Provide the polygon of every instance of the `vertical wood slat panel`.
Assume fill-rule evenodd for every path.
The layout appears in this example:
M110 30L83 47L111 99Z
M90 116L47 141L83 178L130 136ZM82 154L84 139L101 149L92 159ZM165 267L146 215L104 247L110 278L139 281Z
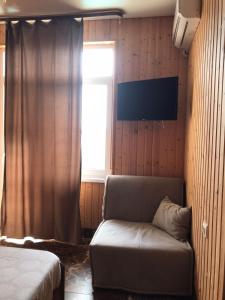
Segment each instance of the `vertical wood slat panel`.
M116 41L116 54L115 87L119 82L162 77L179 76L178 121L165 121L163 126L159 122L147 121L117 121L114 117L113 163L113 174L142 175L167 176L183 176L184 146L185 115L186 101L186 59L183 57L182 52L174 48L172 42L172 31L173 17L160 17L154 18L84 21L84 41ZM100 221L101 211L101 205L97 204L98 212L95 207L97 199L102 199L103 191L103 184L97 194L95 187L99 185L98 183L82 183L81 204L81 217L89 220L82 220L82 226L91 226L95 229ZM91 206L87 203L88 199L93 202L91 212L87 209ZM91 190L93 195L88 195ZM87 214L88 210L91 215Z
M208 104L208 114L212 117L212 103L210 100L210 93L205 93L207 81L208 80L210 81L211 72L208 71L211 70L212 60L213 56L212 55L212 47L206 47L206 49L203 49L203 55L206 60L208 56L212 58L207 60L207 73L204 67L201 69L204 80L204 85L202 91L202 97L205 97L207 101L205 102L201 101L199 110L203 111L202 112L202 116L206 122L208 121L207 117L208 117L206 110L206 103ZM202 287L200 291L201 295L206 292L205 288L206 278L208 277L208 273L207 264L209 260L208 257L209 247L208 240L204 247L201 241L201 250L203 254L204 260L200 261L200 275L205 267L206 275L205 277L200 277L199 284ZM207 183L204 187L203 183L201 188L206 190L205 195L211 192L210 191L211 185L208 184L208 177L210 173L211 167L211 163L210 156L212 149L212 143L211 126L209 126L206 132L207 144L209 145L207 153L207 171L206 179L204 183ZM202 214L199 220L199 228L201 228L201 220L206 218L210 203L207 203L208 199L206 196L207 201L205 206L202 206L201 212ZM201 153L201 159L203 154L202 150L202 146L206 142L202 138L205 135L203 134L205 130L203 127L203 131L199 134L201 134L201 139L202 142L198 148ZM202 162L199 171L201 175L199 182L201 185L202 179L204 175L203 171L205 168L204 162ZM209 27L211 28L210 24L207 26L205 21L204 30L204 35ZM207 3L206 11L211 8L207 8L211 3ZM212 31L209 32L210 40L212 37ZM199 128L201 129L201 120L197 123L200 124ZM201 195L198 195L199 199L201 199ZM210 121L214 119L210 117ZM212 18L207 18L210 20ZM210 90L212 88L209 86ZM201 236L201 240L203 239Z
M218 273L219 277L218 284L218 290L216 291L215 298L220 299L225 299L225 216L225 188L224 190L225 184L225 176L223 176L225 170L223 161L225 154L225 135L222 134L225 132L225 106L222 100L221 118L222 120L221 125L221 138L220 157L221 161L220 168L220 175L219 173L220 180L218 198L222 200L218 209L219 211L219 220L217 230L219 232L217 245L219 245L217 248L219 259L217 262L217 268L219 269ZM225 82L225 68L224 55L221 55L220 59L221 71L219 78L220 78L220 84L222 87L221 91L221 95L224 100ZM225 14L225 6L223 1L221 6L222 16L222 35L221 39L222 51L224 50L225 40L224 20Z
M186 137L185 171L185 175L187 186L187 203L192 206L193 218L192 230L193 244L195 250L196 266L196 273L195 283L198 300L225 300L224 290L225 256L225 230L224 226L225 206L225 195L224 190L225 176L224 172L225 156L225 99L224 90L225 78L224 73L225 69L224 58L224 36L225 32L224 28L225 6L224 0L204 0L202 3L202 15L200 24L193 43L189 59L188 74L188 89L187 106ZM201 231L203 220L209 224L208 237L204 238Z

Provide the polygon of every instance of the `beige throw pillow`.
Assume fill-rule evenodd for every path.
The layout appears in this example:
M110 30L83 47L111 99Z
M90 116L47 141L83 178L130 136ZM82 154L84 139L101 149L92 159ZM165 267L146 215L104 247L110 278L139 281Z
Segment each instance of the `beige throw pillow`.
M158 209L155 214L153 221L153 225L154 225L165 231L178 240L184 241L188 239L189 234L190 230L191 214L191 208L186 207L182 207L174 203L170 200L168 196L166 196L162 201Z

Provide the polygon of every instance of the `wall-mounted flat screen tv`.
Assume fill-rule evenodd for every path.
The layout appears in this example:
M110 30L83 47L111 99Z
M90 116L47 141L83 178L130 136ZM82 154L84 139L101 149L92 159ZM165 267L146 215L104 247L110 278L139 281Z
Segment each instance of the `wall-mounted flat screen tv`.
M118 84L117 111L117 119L120 120L177 120L178 87L178 77L170 77L166 78L162 78L156 79L127 82Z

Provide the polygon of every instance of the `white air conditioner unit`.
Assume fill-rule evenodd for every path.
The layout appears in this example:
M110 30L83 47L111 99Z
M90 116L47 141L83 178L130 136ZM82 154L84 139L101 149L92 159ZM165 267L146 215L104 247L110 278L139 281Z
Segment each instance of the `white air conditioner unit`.
M173 27L173 40L175 47L184 49L188 51L190 47L196 31L200 21L200 0L177 0L176 5L175 15Z

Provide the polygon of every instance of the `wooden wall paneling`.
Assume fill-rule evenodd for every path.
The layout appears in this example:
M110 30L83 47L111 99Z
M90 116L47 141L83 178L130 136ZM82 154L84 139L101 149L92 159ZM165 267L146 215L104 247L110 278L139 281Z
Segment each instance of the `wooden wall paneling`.
M162 122L159 122L159 130L160 146L158 154L159 156L159 167L158 171L160 176L163 176L163 174L168 175L168 155L172 153L168 153L169 151L169 146L171 150L172 148L173 150L175 142L174 135L174 126L173 121L166 121ZM159 71L159 77L167 77L168 75L168 68L169 60L167 54L167 50L169 50L165 47L161 47L160 44L166 45L167 40L168 28L166 28L164 21L164 19L160 19L159 28L159 33L157 57L159 68L158 73ZM169 142L171 141L167 138L170 131L172 137L171 145ZM163 32L160 31L161 26L165 27L165 31ZM172 154L170 158L173 158Z
M220 242L220 246L219 249L222 254L217 262L218 266L222 266L219 271L219 278L217 296L216 294L217 299L225 299L225 217L224 219L225 213L225 189L224 191L225 181L224 166L221 162L220 173L219 178L220 178L218 198L222 199L221 204L219 208L220 213L219 215L220 219L218 223L221 224L222 232L218 225L217 229L218 233L219 231L218 238ZM223 25L221 35L221 41L222 53L220 63L221 69L220 73L221 73L220 77L221 91L221 95L223 95L225 90L225 66L224 57L223 46L225 42L225 29ZM223 96L222 109L222 115L221 120L222 118L221 129L221 145L222 145L220 153L221 161L222 162L225 155L225 137L222 132L225 132L225 102ZM224 20L225 14L225 6L222 1L222 20Z
M116 152L117 153L116 157L114 154L112 162L114 164L112 165L113 171L114 173L120 175L122 171L122 146L123 134L122 121L117 121L115 127L116 135L114 132L114 141L113 145L114 153Z
M217 116L216 114L217 112L216 108L217 104L217 99L215 96L215 88L216 82L215 80L216 76L216 72L217 44L216 46L217 40L217 31L215 25L215 17L216 9L215 4L217 3L212 3L213 5L211 12L212 28L214 28L214 33L211 44L212 46L212 65L211 69L212 79L210 83L210 93L214 101L210 102L212 103L210 129L211 127L210 138L210 147L211 145L210 154L210 169L209 174L211 174L210 187L210 191L208 201L208 206L206 206L206 211L205 215L208 220L210 229L208 241L206 245L206 249L204 257L205 257L205 262L207 266L206 272L207 271L206 275L202 284L202 288L203 292L202 293L204 297L208 297L210 300L210 295L211 291L207 288L204 290L207 284L211 287L213 276L213 270L214 272L213 263L213 252L214 244L213 246L214 234L214 229L213 214L208 214L209 210L214 209L214 204L215 200L214 196L215 176L215 153L216 149L215 144L216 140L215 129L215 124Z
M93 213L95 201L95 196L93 192L93 187L94 187L93 183L86 183L87 194L86 207L86 213L87 223L86 227L89 228L93 228Z
M222 226L221 238L220 253L222 253L222 255L220 258L220 266L224 266L222 267L220 267L219 276L219 285L217 299L225 299L225 218L223 217L221 222ZM223 193L223 200L222 204L221 215L224 216L225 214L225 197ZM225 185L225 175L223 184Z
M105 20L98 20L100 21L96 22L96 34L95 39L97 35L102 36L100 37L104 40L102 41L107 40L110 35L110 23L109 19L108 22L105 22Z
M210 191L208 201L208 206L206 206L206 217L209 222L209 229L210 227L208 242L206 246L205 257L206 257L205 262L207 265L207 276L202 284L203 288L203 295L206 297L211 298L211 291L205 287L208 285L213 288L214 278L214 274L215 270L214 267L215 259L214 261L215 251L214 245L215 241L215 226L214 217L217 213L216 199L216 195L214 194L215 186L216 159L215 155L216 151L216 142L218 139L217 133L220 129L216 124L218 116L218 112L217 108L218 102L218 98L216 97L217 77L217 64L216 64L218 53L217 54L218 46L217 42L218 38L218 31L217 24L219 17L217 10L218 1L212 4L213 6L210 12L211 12L212 28L214 28L214 32L212 38L212 43L211 41L212 48L211 52L212 62L211 69L212 79L210 83L210 93L215 101L211 101L211 121L210 126L211 130L210 135L211 139L210 143L211 147L210 152L210 169L209 174L211 174L210 187ZM213 214L209 212L213 210Z
M148 74L149 78L154 78L153 69L153 59L155 56L155 32L153 29L156 20L143 18L141 21L141 28L140 57L141 55L140 64L140 69L139 76L140 80L146 79L146 74ZM140 141L140 135L144 134L143 135L144 144L142 145L138 143L137 148L137 158L138 156L137 165L138 170L137 174L141 175L152 174L152 156L153 134L153 122L144 121L138 123L137 135ZM143 128L141 129L141 124Z
M153 127L152 123L146 122L145 125L145 140L144 157L144 162L145 160L144 167L144 174L152 174L152 149L153 131Z
M223 23L225 4L223 0L204 0L202 4L202 16L200 24L192 46L189 61L187 121L186 147L185 162L185 176L187 184L187 200L189 205L192 205L193 219L193 243L195 251L196 265L196 275L195 282L197 295L197 299L202 300L224 300L224 272L225 250L224 242L225 238L224 221L223 217L225 212L224 206L225 202L224 187L225 173L224 175L225 152L225 109L224 80L224 34L225 32ZM205 219L209 226L208 239L204 238L201 231L202 223Z
M215 51L214 46L213 34L215 33L210 29L213 28L213 17L211 16L205 24L205 30L204 34L209 36L210 44L205 45L207 50L205 59L207 63L207 68L203 70L203 77L205 72L207 76L202 78L209 80L204 85L203 95L209 103L209 109L206 121L208 123L207 136L208 134L207 142L208 144L207 169L205 201L202 199L202 209L203 213L200 219L201 223L204 219L209 222L210 227L210 216L209 212L211 208L212 201L212 197L210 196L212 189L213 180L211 175L213 171L212 159L213 151L213 134L214 106L211 95L212 95L212 86L213 80L210 79L214 77L214 65L213 52ZM205 285L209 284L210 276L210 267L211 259L210 250L211 252L210 245L211 233L209 233L209 237L206 241L201 235L201 243L202 251L204 259L202 259L201 266L201 274L205 274L202 277L201 288L201 292L203 298L207 292L207 287L205 290ZM214 7L210 7L210 3L206 4L206 10L212 12ZM204 167L204 160L202 164ZM200 222L200 226L202 225ZM203 128L204 131L204 125Z
M208 129L206 133L208 149L206 160L207 158L207 166L206 183L205 190L206 188L205 199L201 199L201 193L205 191L203 190L204 186L202 184L202 188L198 190L198 198L201 206L200 207L199 230L201 229L202 224L203 220L208 220L207 208L209 201L210 187L210 183L208 179L208 174L210 173L211 165L211 147L212 143L211 126L208 126ZM203 101L200 102L201 106L199 107L199 111L202 111L201 116L204 120L205 113L207 118L206 121L211 123L212 119L211 115L212 109L212 102L208 100L210 93L205 93L207 88L206 84L209 85L210 79L211 74L205 70L210 70L212 64L211 60L207 60L207 54L210 58L212 49L211 45L208 47L204 47L202 55L206 58L207 69L203 68L201 75L204 79L204 83L201 90L201 97L205 97L206 103ZM204 285L208 278L207 265L208 240L204 241L202 234L200 237L200 248L205 259L200 260L200 274L204 274L199 278L199 286L201 287L199 290L200 296L201 294L203 298L204 289ZM202 141L203 134L205 129L200 127L203 121L199 120L198 124L200 124L199 129L199 139L202 143L199 147L199 155L201 155L202 147L204 141ZM205 166L201 156L201 168L199 168L199 173L201 178L199 180L199 184L203 183L202 182L203 171ZM209 103L209 109L207 116L205 108L208 101ZM203 268L205 268L205 272L202 273ZM206 30L205 25L202 30ZM205 205L200 202L205 202ZM206 81L209 80L209 82Z
M182 177L183 176L184 164L184 144L183 137L185 130L186 108L186 94L187 92L186 87L187 81L187 77L186 66L187 60L185 57L185 62L182 56L180 54L178 62L179 88L179 100L178 115L180 126L177 126L176 122L173 122L174 132L174 137L176 138L173 145L172 146L172 150L175 156L174 159L175 169L173 174L170 175L174 176L178 176ZM172 165L171 168L169 169L172 169Z
M159 123L153 121L153 131L152 148L152 174L149 175L152 175L159 176L159 156L160 142L159 127ZM157 150L158 148L158 152Z
M99 193L98 203L99 207L99 222L102 221L102 201L104 194L104 184L102 184L101 186L100 184Z
M140 62L142 58L141 55L142 40L142 36L141 32L143 32L143 34L146 34L145 30L142 26L142 21L139 19L131 19L128 25L127 32L129 35L130 43L129 48L130 54L130 62L131 72L127 71L126 76L132 80L139 80L140 78ZM132 36L131 34L132 31Z
M166 158L165 162L167 167L165 171L166 171L167 176L183 176L183 165L184 161L182 151L180 154L182 157L182 164L178 167L180 167L179 172L177 168L177 164L176 160L178 151L175 150L179 144L177 144L177 138L184 144L182 138L179 138L180 132L183 128L184 133L184 126L177 126L177 122L173 121L167 121L163 123L162 132L164 132L164 136L163 138L166 142L165 148L165 152L163 156ZM163 76L167 77L168 76L175 76L179 75L179 89L178 98L179 96L178 104L179 102L178 109L178 118L182 119L180 113L183 100L186 100L186 95L181 93L181 83L180 85L182 79L180 75L180 71L178 67L178 63L180 60L184 61L184 57L179 54L177 58L177 51L173 51L173 44L170 43L171 39L171 32L169 27L165 23L165 19L161 20L166 28L165 35L163 35L163 43L169 46L167 48L163 48L163 52L162 57L163 55L165 61L164 66ZM184 71L181 75L185 74L185 78L186 76L186 69L184 64ZM161 171L163 175L163 168L162 168ZM178 132L178 137L177 137L176 133ZM172 69L174 69L174 74L172 70ZM184 80L186 84L186 79ZM160 164L163 166L163 163Z
M208 116L206 109L208 101L208 95L204 93L206 87L204 86L209 83L207 83L207 78L208 72L205 72L204 66L199 64L199 71L200 75L204 78L203 84L199 91L202 97L206 99L205 103L201 100L198 110L202 112L201 114L202 121L201 119L198 120L198 134L196 137L199 141L198 151L199 159L201 159L201 167L198 171L198 183L201 184L201 189L197 190L197 195L200 206L200 214L198 226L198 230L201 230L202 223L202 219L207 220L204 211L204 207L200 201L205 201L206 204L208 200L207 196L207 192L205 199L202 199L201 193L204 193L204 189L210 188L210 185L208 183L204 188L204 184L202 181L202 177L204 176L204 170L206 166L208 171L210 167L210 161L209 157L210 153L210 147L208 147L209 151L207 153L206 160L207 164L203 162L204 159L202 150L202 146L205 142L204 132L204 128L201 128L201 122L205 119L208 123L208 119L206 119ZM203 256L207 258L206 251L207 253L207 240L205 244L202 235L200 237L200 248L202 252ZM202 269L207 262L200 259L199 270L200 274L202 273ZM201 55L206 58L206 51L211 47L202 47L201 51ZM206 139L208 134L208 139L207 144L210 145L210 140L211 136L210 131L208 133L206 130ZM205 279L201 276L198 281L200 287L202 281L204 283ZM199 289L200 294L204 293L204 285L203 283L203 288ZM206 271L204 275L206 279L208 275ZM205 25L202 29L205 30ZM209 109L208 114L210 111L210 104ZM206 173L205 176L208 177ZM208 61L205 62L208 64Z
M162 176L162 174L166 174L167 176L168 172L167 168L168 166L168 132L167 134L168 129L167 122L162 122L164 123L159 122L159 136L160 142L159 140L160 146L158 152L159 159L158 172L159 175ZM170 130L172 131L173 130L173 126L170 126ZM171 157L172 159L172 156Z
M160 129L161 133L160 138L161 148L165 150L160 153L160 166L159 164L160 175L164 176L165 173L167 177L168 176L176 176L176 133L176 121L165 121L161 124ZM166 77L179 75L179 71L177 67L178 65L179 56L173 62L173 51L171 51L174 45L170 44L171 37L171 33L170 28L167 27L163 18L161 21L164 27L166 27L164 34L161 33L161 39L162 43L168 45L168 47L163 47L161 53L159 53L159 60L161 55L163 59L163 63L161 64L162 70L161 76ZM177 103L179 103L178 108L178 117L180 117L179 111L181 104L180 97ZM181 91L179 86L178 98L180 94ZM172 65L175 71L173 75L172 69ZM181 166L181 170L184 168ZM184 94L184 99L186 98ZM186 67L185 70L186 73Z
M91 196L89 200L90 200L92 205L91 206L91 224L90 228L96 228L98 217L98 198L97 200L98 194L98 185L94 184L92 184Z
M171 43L164 49L172 49L172 51L176 53L176 58L178 57L179 51L172 48L171 37L171 30L169 38L166 34L171 28L168 29L168 19L161 21L159 17L153 19L141 20L141 24L140 28L141 32L145 31L151 34L152 27L154 26L154 32L153 37L144 37L144 35L138 34L142 38L136 37L135 43L139 43L141 46L141 53L145 53L143 49L143 45L147 45L151 48L146 50L146 52L152 54L157 53L157 55L148 55L147 63L149 64L148 72L151 76L147 74L143 77L143 70L145 70L142 59L138 64L138 60L135 55L132 61L134 66L140 66L136 75L134 71L131 75L132 70L136 70L136 67L132 68L125 68L124 74L119 79L123 78L124 81L128 80L132 80L152 78L162 76L168 76L177 75L177 68L174 68L174 65L168 63L169 60L166 55L162 59L162 55L159 53L163 48L160 43ZM153 174L158 175L162 174L164 175L168 174L171 169L174 169L174 165L170 168L166 159L159 159L159 149L164 152L162 149L165 145L166 149L173 149L171 145L169 146L164 140L166 129L163 131L158 124L154 124L153 128L154 133L151 132L151 144L154 145L152 149L152 160L153 167L144 169L152 172L144 175L149 175ZM132 40L125 44L124 39L128 40L131 31L127 29L128 24L132 29L131 23L122 25L122 32L123 41L121 51L126 53L125 61L123 52L120 59L124 60L121 64L123 69L126 64L131 62L130 58L129 45L132 45ZM123 149L121 153L115 153L115 160L114 173L120 173L117 163L120 157L122 161L122 174L128 174L124 172L130 171L129 175L133 173L134 167L125 167L130 159L127 155L127 151ZM137 154L137 165L139 166L135 168L140 170L140 174L143 174L143 164L146 165L148 161L138 162L143 158L143 154L139 152L141 148L146 149L145 146L146 141L142 133L138 131L138 137L141 141L144 147L141 147L138 139ZM127 125L125 122L122 122L123 130L126 139ZM142 125L138 126L138 130L144 131ZM170 123L168 131L172 132L172 126ZM179 170L179 174L183 175L183 166L181 166L182 171ZM116 134L115 142L117 145L117 132ZM183 137L181 137L181 141L183 144ZM130 122L128 122L128 126L131 126ZM119 149L119 145L114 149ZM179 176L177 173L173 176ZM146 59L146 55L142 56ZM163 164L165 160L166 165ZM132 39L135 37L133 34ZM149 42L153 39L152 43ZM151 129L152 125L149 126ZM145 154L144 158L147 157ZM152 123L156 122L148 122Z
M86 183L85 184L86 195L85 202L85 228L92 228L92 220L94 211L95 195L93 191L93 187L94 187L93 183L88 182Z
M136 174L133 175L135 175L137 174L141 176L142 175L144 175L144 151L143 151L145 147L145 141L144 130L145 122L139 122L138 120L137 125L137 141L136 164Z
M219 99L222 99L223 91L223 81L222 79L224 76L224 30L223 26L224 14L222 14L220 20L220 30L222 34L220 37L220 50L221 52L219 56L220 60L218 64L220 66L219 83L220 88L219 89ZM223 136L224 128L224 122L225 116L223 113L223 109L219 108L221 111L221 136L220 147L218 147L219 151L218 154L219 158L219 162L218 183L218 191L222 189L222 185L221 178L223 168L223 164L221 164L223 158L224 148L224 134ZM216 242L217 246L220 242L220 246L221 246L222 238L222 233L225 234L225 233L222 226L222 232L220 229L220 225L223 224L222 218L222 214L221 214L223 207L221 200L220 202L221 196L217 191L218 197L218 220L216 233L217 235L217 240ZM216 247L216 252L216 272L220 274L220 264L222 260L221 256L220 258L220 253L224 253L224 257L225 255L225 251L223 252L221 251L221 247ZM220 2L219 11L223 11L224 12L223 4L224 3ZM219 283L218 281L217 291L219 291ZM222 108L223 106L223 102L220 104ZM214 290L214 294L215 296L215 292ZM224 296L225 298L225 293Z
M130 149L129 140L129 125L127 121L122 121L122 150L121 148L122 154L122 158L123 156L122 163L122 174L129 174L129 170L130 162L129 157L130 159L130 151L132 151L132 149Z
M195 181L197 185L197 181L196 174L193 174L193 177L190 177L190 182L187 182L187 184L190 184ZM191 115L192 118L195 111L196 102L192 104L192 110L190 111ZM197 258L196 260L196 270L195 275L198 276L199 265L198 264L199 260ZM189 205L192 205L193 214L193 218L195 213L196 213L194 205L196 205L193 203L189 203ZM193 136L190 137L190 140L193 142L194 139L195 141L196 133L197 132L193 132ZM196 162L196 158L194 157L192 157L192 162L194 166ZM194 189L191 191L194 196L195 194L195 186ZM190 199L189 195L187 195L188 200ZM189 172L189 163L187 166ZM199 220L197 219L193 219L193 224L195 220ZM193 68L192 72L194 73L195 70ZM188 69L190 73L190 65ZM190 97L190 101L192 97L192 95L191 94ZM187 187L187 192L189 192L188 188ZM195 122L196 119L195 118L193 122ZM191 153L191 149L187 149L190 151ZM196 277L196 280L198 280L198 277ZM196 140L196 144L198 141L199 140ZM198 227L196 223L196 228ZM193 146L196 147L196 145ZM191 75L190 77L192 77ZM197 103L198 105L198 102ZM191 131L191 128L190 129ZM196 156L197 158L197 155Z
M120 40L119 29L121 21L121 19L116 19L114 20L110 20L110 31L109 40L112 39L110 40L117 41L118 43L119 38Z
M135 80L133 76L138 76L137 71L137 66L138 62L137 62L139 46L139 41L140 43L138 31L139 25L136 20L129 19L126 23L122 22L121 27L122 25L124 40L126 43L124 42L121 48L122 57L121 58L121 67L123 70L122 82L125 81ZM122 121L122 129L123 127L122 134L123 132L122 141L122 174L130 174L131 165L132 161L130 159L132 150L130 146L130 141L129 137L130 129L130 125L132 126L133 123L136 123L136 121ZM134 43L137 38L138 33L138 43Z
M147 20L147 23L144 17L141 21L140 28L141 28L139 32L140 38L140 56L141 58L139 62L140 62L139 73L139 78L140 80L145 79L145 74L147 73L149 66L149 57L148 53L150 50L149 40L148 36L152 34L152 32L150 32L150 21L148 22Z
M209 233L209 237L207 241L201 236L202 244L201 242L202 251L204 259L201 264L201 271L204 276L202 276L201 291L202 297L206 297L207 290L206 285L210 283L210 279L211 273L210 271L212 244L210 241L213 237L211 235L213 231L212 229ZM216 116L215 103L209 99L207 100L210 101L209 120L210 120L208 132L209 136L208 141L209 145L208 160L208 174L214 174L215 169L214 168L216 164L212 163L214 159L215 143L215 124ZM216 39L214 33L213 35L211 30L206 34L211 34L210 40L211 40L210 46L208 44L210 58L209 61L209 67L208 71L209 79L208 87L209 91L206 96L207 98L214 93L214 89L213 84L215 76L215 55L212 54L216 51L215 44ZM209 213L212 207L214 199L213 197L214 181L214 177L211 176L207 178L208 184L207 182L208 190L208 196L206 193L206 198L205 203L202 204L202 216L201 220L205 220L209 222L209 227L213 228L212 227L212 222ZM214 25L213 20L213 14L212 14L210 27L213 28ZM213 12L213 6L210 10L210 12ZM202 161L202 166L204 166L204 161ZM198 197L201 197L201 192ZM210 79L212 75L213 80ZM202 181L202 175L201 178Z
M200 160L202 161L203 157L202 159L201 145L203 142L203 135L200 135L199 137L199 133L201 126L201 122L202 122L201 118L204 118L204 114L205 106L203 102L199 102L198 109L198 111L202 111L201 116L199 116L199 118L196 123L198 130L195 138L196 138L198 142L197 144L198 154L197 158L196 163ZM202 184L201 179L203 171L201 168L199 168L197 173L197 177L196 186L199 184ZM201 191L199 190L196 191L196 197L197 197L199 204L201 200L201 192L203 192L203 190L201 186ZM196 69L196 71L200 73L202 72L200 63ZM201 242L202 237L200 237L199 244L201 248L202 246L202 240ZM203 89L200 88L202 87L198 87L199 92L197 93L202 93ZM204 54L204 48L203 46L201 50L202 54L203 56ZM199 212L200 216L203 213L201 209L200 208ZM200 271L201 267L201 260L198 268ZM201 223L199 223L198 226L199 229L201 229ZM201 293L201 289L197 292ZM204 85L206 81L204 81L203 84ZM201 250L204 251L204 248ZM201 279L200 277L199 282ZM201 166L202 168L202 163ZM202 219L201 217L200 220Z
M219 280L215 280L217 275L220 271L220 262L221 258L220 255L220 251L221 235L222 231L220 227L222 223L222 217L221 213L222 203L219 196L219 189L222 187L220 183L221 173L221 164L223 166L223 162L221 154L224 152L224 143L223 139L224 135L222 131L223 122L222 121L222 113L223 95L221 91L223 87L221 84L223 76L224 47L224 43L222 43L223 37L221 36L223 21L222 14L220 13L222 10L222 3L220 0L217 5L217 13L215 17L215 22L218 22L217 33L217 54L216 65L217 75L215 79L216 84L215 87L215 98L218 99L217 110L217 122L216 126L217 130L217 139L215 157L216 168L214 194L215 200L214 207L214 211L217 215L217 222L213 222L213 237L214 235L213 255L212 256L216 258L213 261L213 265L214 271L211 277L211 286L213 286L213 282L215 281L214 289L210 291L210 296L214 298L218 296Z
M132 122L129 127L129 161L130 169L129 171L130 175L134 175L137 174L136 165L137 167L137 156L136 154L138 150L137 149L138 144L137 139L138 128L137 127L137 122Z
M0 45L5 45L5 25L1 24L0 27Z
M84 189L83 197L83 201L84 205L83 204L84 211L83 216L84 214L84 221L83 219L84 228L88 228L89 218L92 216L88 216L87 211L87 192L88 194L87 189L87 183L83 183L81 186L81 190Z
M84 228L85 228L85 223L84 225L85 220L84 209L84 199L85 187L85 183L83 183L81 184L80 195L80 211L81 227Z
M98 204L99 188L100 184L95 184L93 185L92 186L92 196L91 200L92 204L92 209L91 214L92 212L91 221L92 219L91 226L93 228L97 228L98 224L99 216L99 208Z
M112 165L113 174L114 173L120 175L122 172L122 153L123 131L123 122L121 121L117 121L116 118L117 104L115 100L114 102L114 129L113 138L114 136L113 143ZM115 91L114 100L116 97L116 92L117 82L123 81L123 71L124 67L123 63L123 59L122 55L125 42L124 32L121 30L122 24L121 26L122 20L119 20L118 23L117 33L115 37L114 35L114 40L116 41L115 56L115 72L114 76L115 80ZM115 156L114 153L118 153Z
M153 138L152 157L153 161L152 162L152 172L157 176L159 176L159 160L160 140L160 134L159 123L154 121L153 122ZM159 77L161 72L159 69L159 58L160 60L159 53L160 48L159 39L159 28L160 24L159 23L160 19L155 19L157 20L153 20L155 34L154 47L154 57L152 57L153 79Z
M81 224L82 228L89 228L96 229L102 219L102 204L104 188L104 183L99 183L83 182L81 185L80 207L81 215Z

